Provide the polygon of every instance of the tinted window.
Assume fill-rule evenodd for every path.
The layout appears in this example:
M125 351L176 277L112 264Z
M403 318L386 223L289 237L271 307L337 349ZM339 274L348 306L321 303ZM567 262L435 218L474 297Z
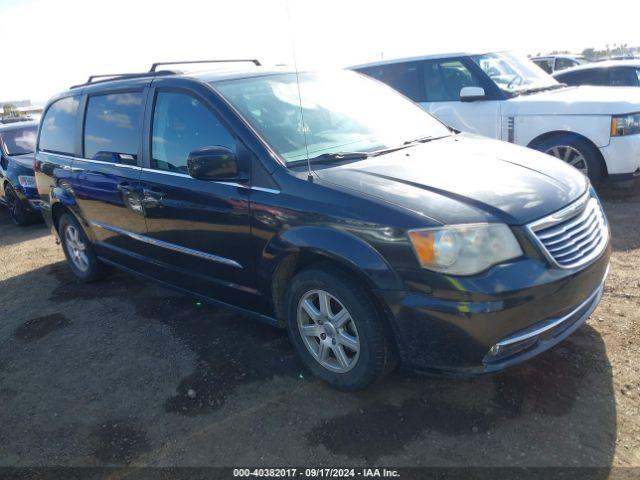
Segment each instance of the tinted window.
M608 80L606 72L602 69L594 68L595 69L581 70L558 75L555 78L559 81L571 85L608 85Z
M420 85L420 75L417 61L409 63L401 63L364 68L359 70L367 75L383 82L415 101L424 101L424 97Z
M42 122L39 144L39 148L47 151L72 155L74 154L75 132L76 121L80 97L67 97L53 103L49 108Z
M555 66L555 70L557 71L566 69L575 66L579 64L580 63L576 61L571 59L563 58L557 58L556 61Z
M546 72L550 74L553 72L553 59L537 59L532 61Z
M19 155L31 153L35 150L35 145L37 133L37 127L33 126L34 127L19 128L7 130L2 133L2 138L6 151L10 155Z
M610 68L609 70L610 86L637 86L639 85L638 81L639 79L638 72L640 71L633 68Z
M152 143L152 167L157 169L187 173L187 158L190 152L206 147L217 146L223 146L235 151L235 142L233 137L220 122L212 112L196 99L188 95L179 93L160 92L157 96L153 118Z
M123 93L93 96L89 97L88 101L84 132L84 154L85 158L136 165L136 163L142 118L143 106L143 95L140 91L133 93Z
M477 78L472 74L462 62L455 60L445 60L443 61L429 61L425 62L423 67L426 101L459 101L461 88L473 86L482 86Z

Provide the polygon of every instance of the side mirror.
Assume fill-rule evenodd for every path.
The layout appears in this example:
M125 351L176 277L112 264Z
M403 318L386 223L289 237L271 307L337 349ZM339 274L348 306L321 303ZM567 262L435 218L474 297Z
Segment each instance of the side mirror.
M479 87L472 86L470 87L465 87L461 89L460 94L460 101L465 102L471 102L485 99L485 92L483 88Z
M196 179L207 180L239 180L239 172L238 165L235 153L226 147L218 146L212 146L195 150L189 153L187 161L187 167L189 175Z

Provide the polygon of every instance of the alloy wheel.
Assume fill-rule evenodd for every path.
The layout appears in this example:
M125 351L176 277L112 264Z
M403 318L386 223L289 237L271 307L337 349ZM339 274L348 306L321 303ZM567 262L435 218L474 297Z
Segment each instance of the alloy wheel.
M354 368L358 360L360 349L360 338L354 321L347 309L338 299L326 291L317 289L309 291L302 296L299 302L297 312L297 322L300 334L306 347L316 361L325 368L336 373L345 373Z
M65 230L65 246L71 260L76 268L83 272L87 271L89 267L89 260L86 251L86 246L76 227L69 224Z
M553 146L544 152L549 154L567 163L577 169L586 176L588 176L588 164L586 159L582 153L574 147L567 145Z

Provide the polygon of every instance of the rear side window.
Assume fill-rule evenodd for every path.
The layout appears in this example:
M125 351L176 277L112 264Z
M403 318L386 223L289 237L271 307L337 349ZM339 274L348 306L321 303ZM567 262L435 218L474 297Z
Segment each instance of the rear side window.
M122 93L91 96L88 100L84 132L84 154L85 158L110 162L136 165L138 148L141 130L144 98L142 92Z
M558 71L563 70L569 68L570 68L579 64L580 63L576 61L571 59L563 58L558 58L556 59L555 70Z
M550 74L553 72L553 59L536 59L532 61L546 72Z
M407 63L401 63L363 68L358 71L385 83L413 100L417 102L424 101L424 96L420 84L420 76L418 62L411 62Z
M80 98L76 96L74 97L68 97L58 100L49 107L42 121L39 145L39 149L50 152L73 155L75 151L75 130Z
M198 100L190 95L172 92L158 92L156 99L153 118L152 137L152 157L151 166L155 169L176 172L187 173L187 159L190 152L206 147L222 146L235 151L235 142L234 138L213 113Z

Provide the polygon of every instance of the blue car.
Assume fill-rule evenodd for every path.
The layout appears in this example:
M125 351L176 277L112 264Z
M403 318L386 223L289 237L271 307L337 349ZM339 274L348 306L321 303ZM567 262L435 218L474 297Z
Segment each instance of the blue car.
M22 226L41 220L40 209L40 201L34 177L34 151L38 128L38 123L34 121L26 121L0 125L0 203L7 206L10 216L15 224Z

